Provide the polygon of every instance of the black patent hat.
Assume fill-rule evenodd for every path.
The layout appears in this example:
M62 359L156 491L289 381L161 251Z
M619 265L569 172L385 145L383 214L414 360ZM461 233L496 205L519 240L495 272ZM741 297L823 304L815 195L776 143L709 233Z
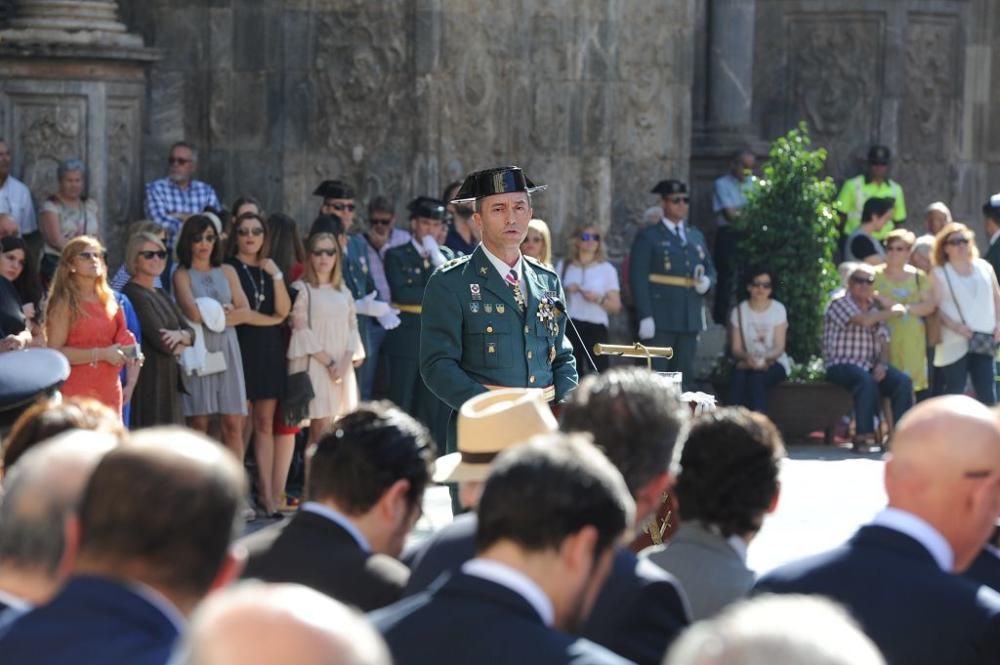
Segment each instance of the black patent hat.
M419 196L408 204L408 209L412 217L416 217L440 220L444 220L447 214L446 204L442 200L424 196Z
M521 169L515 166L505 166L475 172L467 176L451 203L457 204L471 202L491 195L519 192L525 192L529 194L546 189L548 185L536 185L524 175Z
M351 199L355 198L354 188L340 180L325 180L313 191L313 195L320 196L325 199Z
M4 427L13 423L20 414L39 399L53 394L69 376L70 366L64 355L51 349L36 348L22 351L12 351L0 354L0 427Z
M651 191L651 193L659 194L664 197L675 194L687 194L687 189L686 184L678 180L672 179L667 179L659 182Z
M989 198L983 206L983 213L990 216L1000 218L1000 193L996 193Z
M891 158L891 151L886 146L875 145L870 148L868 154L868 162L871 164L888 164Z

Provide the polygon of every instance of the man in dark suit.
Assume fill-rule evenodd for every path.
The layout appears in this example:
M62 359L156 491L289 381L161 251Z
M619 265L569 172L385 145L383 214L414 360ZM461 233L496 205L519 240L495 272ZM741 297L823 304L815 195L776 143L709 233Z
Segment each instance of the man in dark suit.
M400 554L405 537L419 517L424 490L429 481L435 448L425 427L389 402L370 403L343 417L325 431L308 453L307 501L289 521L255 533L243 541L250 555L243 576L273 582L296 582L313 588L346 603L368 611L390 604L400 598L408 577L408 569L395 558Z
M596 644L568 636L584 622L611 566L614 545L634 518L634 505L621 476L598 450L583 437L553 434L536 437L529 443L506 450L498 456L480 497L475 545L477 555L452 576L444 578L425 591L371 615L372 620L386 640L397 665L460 664L489 661L491 665L627 663Z
M989 587L1000 592L1000 524L995 529L990 539L976 558L965 572L964 576L979 584L984 584Z
M92 471L102 457L118 443L113 434L76 430L64 434L30 449L10 469L5 469L3 498L0 502L0 614L7 609L22 613L47 602L59 590L69 573L71 552L66 551L65 523L75 512L85 485Z
M983 205L984 227L988 242L988 249L985 258L992 266L996 275L1000 278L1000 192L991 196L989 200Z
M882 651L890 665L995 664L1000 653L1000 594L954 574L967 568L989 536L1000 512L1000 433L994 412L966 396L946 396L922 402L899 421L887 458L884 482L890 505L839 548L777 569L757 582L756 590L762 592L822 594L844 604Z
M655 513L672 481L668 468L679 431L686 416L684 408L673 395L672 386L662 377L639 368L615 368L601 375L588 376L565 404L562 413L562 430L588 432L623 475L636 504L637 524L642 525ZM637 663L658 664L668 645L690 621L687 601L673 577L650 562L638 559L630 550L621 547L616 551L611 571L580 634ZM443 572L456 570L473 555L476 516L469 515L460 517L437 533L415 554L408 594L424 589Z
M68 583L50 602L18 618L0 636L0 665L42 663L46 665L116 663L135 665L162 665L167 662L186 616L210 590L228 583L238 571L238 560L229 552L233 536L243 521L239 519L247 490L244 470L222 446L193 432L176 428L153 428L134 435L129 444L108 452L93 471L81 498L78 521L70 522L67 549L77 552Z

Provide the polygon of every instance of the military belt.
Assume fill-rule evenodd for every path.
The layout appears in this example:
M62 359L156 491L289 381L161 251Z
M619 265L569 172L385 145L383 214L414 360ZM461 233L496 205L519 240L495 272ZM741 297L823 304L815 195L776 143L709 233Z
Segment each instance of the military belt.
M391 303L391 307L396 309L404 313L421 315L422 311L422 305L409 304L405 304Z
M551 402L555 400L555 390L554 385L550 385L543 388L538 388L543 392L543 397L547 402ZM487 384L483 385L489 390L497 390L509 388L510 386ZM530 385L528 388L531 389Z
M685 287L692 287L697 283L693 278L658 274L650 274L648 277L648 281L652 283L666 285Z

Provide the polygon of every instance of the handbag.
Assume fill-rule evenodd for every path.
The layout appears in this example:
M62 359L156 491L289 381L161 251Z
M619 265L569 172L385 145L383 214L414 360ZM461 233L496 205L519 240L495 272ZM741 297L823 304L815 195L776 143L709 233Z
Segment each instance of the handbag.
M992 333L976 332L974 330L972 337L968 339L969 353L991 356L995 356L997 347L997 343ZM947 267L946 265L943 270L950 292L963 325L967 325L966 323L953 289Z
M926 334L926 343L930 346L940 344L942 340L942 325L939 312L936 308L934 312L924 317L925 330ZM920 273L916 272L917 292L920 293Z
M286 426L294 426L309 417L309 405L316 395L308 372L311 359L311 354L307 359L306 369L302 371L291 373L287 376L286 392L281 404L282 418ZM303 283L308 298L307 311L307 325L311 328L311 295L308 285Z

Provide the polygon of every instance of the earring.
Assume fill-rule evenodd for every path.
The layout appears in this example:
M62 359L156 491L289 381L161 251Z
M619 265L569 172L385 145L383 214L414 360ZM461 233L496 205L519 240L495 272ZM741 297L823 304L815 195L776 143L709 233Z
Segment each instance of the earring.
M70 271L71 273L75 273L77 272L76 269L71 269Z

